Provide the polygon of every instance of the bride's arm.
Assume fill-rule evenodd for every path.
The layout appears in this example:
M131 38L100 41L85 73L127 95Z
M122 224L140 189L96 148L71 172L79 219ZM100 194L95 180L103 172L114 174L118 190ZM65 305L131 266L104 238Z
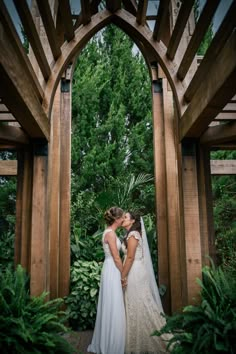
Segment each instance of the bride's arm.
M118 249L117 248L116 240L116 236L114 232L108 232L106 236L106 240L109 246L110 250L111 253L116 266L120 271L121 272L122 272L123 266Z
M127 252L127 256L124 264L121 276L123 282L124 281L125 283L126 279L126 278L132 266L135 256L136 249L139 241L134 237L131 236L128 240Z

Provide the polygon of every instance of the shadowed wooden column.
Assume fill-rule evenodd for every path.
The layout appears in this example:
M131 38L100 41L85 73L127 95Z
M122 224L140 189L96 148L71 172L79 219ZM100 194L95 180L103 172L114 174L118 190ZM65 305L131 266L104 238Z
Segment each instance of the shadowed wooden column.
M60 140L61 136L60 125L61 118L60 117L61 96L60 87L58 86L55 96L53 106L51 117L51 132L49 150L49 157L48 180L48 196L49 214L48 227L49 237L50 259L50 298L58 298L59 265L59 234L60 226L59 222L60 204Z
M156 68L152 68L152 72L153 76L152 87L153 113L153 125L154 147L154 158L156 201L157 224L158 236L158 264L159 286L165 285L166 291L162 299L163 307L166 313L170 313L170 297L169 274L169 266L168 261L169 257L168 250L168 237L167 214L167 206L166 177L165 151L164 122L163 104L162 85L162 80L157 78Z
M198 161L198 176L199 186L198 184L199 192L200 215L201 237L202 259L202 264L209 264L209 255L216 262L216 253L214 233L213 209L213 205L211 183L210 155L210 148L199 145L198 150Z
M197 277L201 278L202 259L201 248L200 222L199 207L199 198L198 191L196 155L196 143L190 139L182 142L182 169L183 191L184 220L185 238L186 259L187 281L187 298L188 304L193 303L193 298L198 298L199 294L199 286L196 282Z
M32 296L37 296L47 289L47 284L48 262L49 262L48 255L48 244L47 221L47 205L46 201L47 189L47 142L41 141L34 143L33 181L32 213L31 236L31 256L30 287Z
M174 109L173 95L166 78L163 78L163 96L164 118L165 145L166 163L167 198L167 211L168 233L169 267L170 290L171 298L171 312L173 313L181 309L186 301L186 295L185 293L186 283L185 250L184 239L181 235L180 214L180 199L178 175L179 168L178 153L178 148L177 125Z
M60 126L61 132L60 157L60 226L59 249L59 285L58 296L63 297L69 294L70 276L70 198L71 176L71 81L65 77L61 81L61 122Z
M30 270L31 237L31 228L32 206L32 185L33 163L32 148L30 145L29 147L19 150L17 154L18 164L17 185L16 208L16 217L15 240L15 265L20 264L29 272Z

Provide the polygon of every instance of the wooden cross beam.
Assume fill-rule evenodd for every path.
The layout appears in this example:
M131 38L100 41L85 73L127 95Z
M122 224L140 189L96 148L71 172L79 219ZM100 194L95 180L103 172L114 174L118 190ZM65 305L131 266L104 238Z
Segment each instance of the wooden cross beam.
M17 174L17 160L0 160L0 176L16 176Z

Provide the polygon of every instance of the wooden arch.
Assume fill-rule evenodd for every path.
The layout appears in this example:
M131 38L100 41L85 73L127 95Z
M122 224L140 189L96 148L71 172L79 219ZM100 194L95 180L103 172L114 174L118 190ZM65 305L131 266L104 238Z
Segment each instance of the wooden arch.
M0 0L0 123L0 150L17 150L18 160L5 164L0 161L0 171L2 175L18 174L15 255L15 263L21 263L31 273L31 293L36 295L48 289L52 298L67 295L69 290L70 270L70 189L71 73L68 65L95 33L109 23L113 22L127 33L141 50L148 64L151 75L153 110L153 134L157 215L159 266L159 282L167 287L163 301L166 312L174 312L197 296L199 290L194 278L201 276L201 268L207 261L205 256L210 255L214 258L214 236L210 177L211 173L235 173L235 161L221 167L217 161L212 164L210 157L210 149L236 149L236 143L236 36L235 32L236 16L236 1L233 0L204 57L197 57L197 51L221 0L207 0L197 23L193 19L194 0L160 0L158 10L148 15L147 11L151 1L145 0L106 0L101 7L101 0L77 0L81 8L80 13L73 15L69 0L33 0L30 10L27 0L13 1L30 44L30 53L26 54L9 12L4 1ZM154 21L153 30L148 25L148 21Z

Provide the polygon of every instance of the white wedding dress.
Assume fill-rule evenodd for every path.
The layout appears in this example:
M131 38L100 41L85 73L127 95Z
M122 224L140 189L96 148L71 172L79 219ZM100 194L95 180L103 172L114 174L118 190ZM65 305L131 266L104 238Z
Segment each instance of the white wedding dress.
M115 264L108 244L103 241L106 233L113 230L109 229L106 229L103 234L102 242L105 255L105 260L104 262L101 276L100 289L98 301L96 321L92 341L87 350L92 353L103 354L124 354L125 342L126 325L123 292L121 284L121 274ZM119 251L121 247L121 241L117 237L117 247Z
M143 239L138 231L133 231L128 235L127 242L130 237L135 237L138 241L138 245L136 249L135 258L127 278L127 286L124 293L126 316L126 337L125 354L153 354L166 353L166 344L161 337L151 336L154 331L161 328L165 323L165 319L160 315L163 310L158 291L157 289L154 295L150 283L150 271L146 265ZM123 242L122 249L125 255L128 253L125 245ZM170 339L169 335L164 339Z

